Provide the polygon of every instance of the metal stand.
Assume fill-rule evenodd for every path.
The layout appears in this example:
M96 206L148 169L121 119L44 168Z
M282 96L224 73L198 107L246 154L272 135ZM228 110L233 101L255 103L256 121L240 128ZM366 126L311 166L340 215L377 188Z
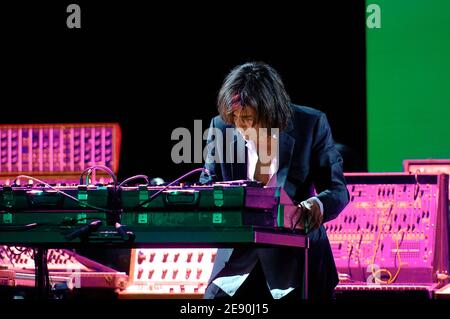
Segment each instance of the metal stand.
M49 289L50 285L49 281L47 261L47 254L48 250L40 247L35 249L34 252L35 274L35 279L36 295L37 299L47 299L49 294Z
M304 257L304 264L303 283L303 299L307 300L308 298L308 269L308 259L309 241L307 237L305 238Z
M303 291L302 295L303 299L308 299L308 260L309 240L307 236L303 234L295 234L283 232L277 232L272 230L262 229L256 229L254 232L254 243L297 247L304 249L304 262L303 285Z

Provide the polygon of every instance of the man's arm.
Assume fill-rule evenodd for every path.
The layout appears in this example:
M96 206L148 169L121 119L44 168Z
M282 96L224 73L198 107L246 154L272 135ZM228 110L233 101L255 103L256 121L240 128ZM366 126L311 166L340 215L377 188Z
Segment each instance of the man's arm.
M349 200L349 195L347 190L343 173L343 160L336 148L333 140L330 127L327 120L326 115L322 113L316 124L314 132L313 149L311 162L313 182L318 195L316 196L321 202L323 206L323 222L329 221L337 217L347 204Z

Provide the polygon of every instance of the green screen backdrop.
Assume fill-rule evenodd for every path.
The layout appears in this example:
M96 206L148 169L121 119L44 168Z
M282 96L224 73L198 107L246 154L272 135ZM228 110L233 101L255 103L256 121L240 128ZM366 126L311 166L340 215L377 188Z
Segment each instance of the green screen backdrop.
M367 103L368 169L373 172L401 171L403 159L426 158L450 158L450 0L386 0L370 1L366 0L366 6L370 4L378 4L380 8L381 27L377 29L366 26L367 44ZM365 17L371 16L369 11Z

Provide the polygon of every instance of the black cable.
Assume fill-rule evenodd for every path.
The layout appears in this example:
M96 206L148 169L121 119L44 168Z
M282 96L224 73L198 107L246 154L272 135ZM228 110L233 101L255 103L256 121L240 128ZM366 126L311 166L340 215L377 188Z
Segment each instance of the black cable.
M80 204L80 206L84 207L88 207L96 210L105 212L109 213L113 213L113 211L99 207L94 206L87 203L85 203L70 195L61 190L57 189L57 188L52 186L46 182L31 176L25 175L21 175L17 176L12 185L16 185L16 181L21 178L25 178L30 179L36 181L41 184L43 184L48 188L53 190L71 199Z
M61 221L62 222L56 223L52 223L48 222L42 223L43 222L37 223L33 223L21 225L0 225L0 231L27 231L33 229L37 227L46 226L72 226L77 224L78 222L86 220L86 221L93 220L101 220L106 221L107 219L106 218L98 217L86 217L82 218L77 218L79 219L71 218L66 218ZM24 251L28 250L26 248Z
M354 247L355 246L351 245L350 253L349 253L347 266L349 274L350 279L352 279L352 274L350 265L351 261L351 257Z
M404 239L405 233L406 232L402 232L402 236L398 246L398 248L399 250L401 246ZM397 268L397 255L395 259L394 257L394 267ZM399 252L398 254L400 254Z
M302 210L301 212L298 219L294 225L292 229L292 231L295 231L295 229L302 219L302 214L310 211L310 210L306 208L300 203L300 204L296 205ZM306 215L304 223L304 230L305 234L308 234L309 232L309 225L311 220L310 220L312 216L309 217L309 220L306 219L308 218Z
M32 224L20 225L1 225L0 227L0 231L25 231L33 229L40 225L41 224L35 223L30 223Z
M169 187L183 179L197 172L204 172L209 175L209 171L207 169L203 168L197 168L185 174L168 184L160 190L158 191L149 198L136 206L135 209L138 209L145 205L149 203L162 193L164 191L168 189Z
M364 281L365 283L367 279L366 278L364 274L365 273L363 268L361 266L362 265L360 260L361 250L361 245L363 238L363 233L362 235L361 233L360 238L358 245L358 256L357 254L358 263L359 267L360 265L361 272L363 275Z
M150 184L148 176L144 175L134 175L136 176L132 176L126 179L119 184L118 187L122 187L122 186L127 184L129 182L136 179L144 179L146 181L146 185L148 185Z
M77 223L81 221L96 220L101 220L106 221L107 219L108 218L96 217L84 217L82 218L77 218L79 219L73 218L64 218L58 225L68 226L72 226L77 224Z
M67 241L71 241L76 238L80 238L82 240L86 239L92 232L97 231L98 228L102 225L102 221L100 220L95 220L90 223L79 228L74 230L71 232L65 235L65 237Z
M303 208L302 211L302 212L301 212L299 217L296 222L292 228L292 231L295 231L295 229L300 222L302 217L301 214L303 213ZM298 206L298 208L302 208L303 207Z
M117 178L114 173L111 169L103 165L94 165L90 167L89 167L82 171L81 175L80 176L80 185L84 185L83 180L83 176L87 173L88 173L87 178L89 178L90 174L97 169L102 170L108 173L108 174L113 180L115 189L117 188L118 184ZM87 182L86 185L88 184Z
M414 202L417 198L420 190L420 186L421 186L418 180L418 175L416 170L415 176L415 180L416 184L414 184L414 192L413 196Z

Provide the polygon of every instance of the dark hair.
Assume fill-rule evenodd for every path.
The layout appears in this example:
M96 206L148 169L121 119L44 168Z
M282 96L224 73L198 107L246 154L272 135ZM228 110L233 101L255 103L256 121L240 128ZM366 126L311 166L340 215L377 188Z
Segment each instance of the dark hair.
M218 111L225 123L229 124L233 124L233 111L240 107L245 107L249 106L254 108L256 112L256 121L263 127L284 129L293 114L290 105L290 99L285 89L280 76L272 67L262 62L250 62L235 67L228 75L225 79L218 96Z

